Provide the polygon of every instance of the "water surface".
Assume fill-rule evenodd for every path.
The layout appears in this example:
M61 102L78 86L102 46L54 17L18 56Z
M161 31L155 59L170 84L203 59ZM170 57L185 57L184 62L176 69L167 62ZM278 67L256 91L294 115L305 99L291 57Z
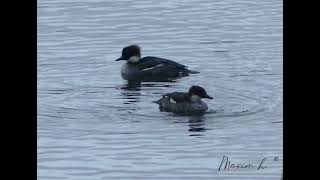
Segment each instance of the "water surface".
M280 179L282 170L282 132L283 126L282 119L282 1L234 0L198 0L146 1L120 0L116 1L98 0L89 1L39 0L38 5L38 141L38 179L43 180L144 179L247 179ZM142 56L159 56L177 61L200 73L171 82L148 82L132 88L119 76L122 63L114 60L120 56L123 47L132 44L139 44L142 49ZM206 101L210 110L203 116L180 116L160 111L152 101L159 99L162 94L174 91L187 91L191 85L202 85L214 99ZM267 158L264 164L269 167L262 169L238 169L217 171L223 156L227 156L234 163L241 162L259 164L263 158Z

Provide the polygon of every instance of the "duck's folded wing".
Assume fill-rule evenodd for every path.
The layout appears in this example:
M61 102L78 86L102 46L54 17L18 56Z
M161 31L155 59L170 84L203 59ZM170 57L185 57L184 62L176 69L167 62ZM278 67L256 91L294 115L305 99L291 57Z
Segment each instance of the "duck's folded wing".
M171 93L168 93L162 96L165 97L170 98L171 103L172 102L179 103L188 102L189 100L187 93L179 92L175 92Z
M177 67L172 65L164 64L157 64L159 65L143 69L140 72L141 75L147 77L145 76L154 77L164 77L162 78L168 77L166 78L174 77L178 77L181 70L182 69L177 69Z
M179 69L181 68L185 68L188 66L185 66L176 62L166 59L155 57L148 56L143 58L137 63L137 67L141 70L158 66L163 65L171 66Z

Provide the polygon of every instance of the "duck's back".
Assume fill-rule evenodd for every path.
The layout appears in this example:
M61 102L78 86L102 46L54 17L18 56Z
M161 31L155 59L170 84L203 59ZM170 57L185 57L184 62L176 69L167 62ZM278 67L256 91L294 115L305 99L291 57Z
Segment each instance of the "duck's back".
M138 68L142 70L145 69L155 67L160 65L161 64L163 66L172 66L176 68L177 69L185 69L188 67L186 66L181 64L174 61L162 58L150 56L147 56L139 60L139 62L137 64Z
M140 72L139 76L143 79L169 79L187 76L192 73L196 73L198 72L194 72L187 69L187 66L181 64L167 59L149 56L148 56L139 60L139 62L135 64L140 71Z
M195 73L200 73L195 71L190 71L187 67L179 63L167 59L150 56L148 56L141 59L136 63L133 63L127 62L122 66L121 73L123 79L128 80L142 80L140 81L165 80L172 79L180 77L187 76L190 74Z

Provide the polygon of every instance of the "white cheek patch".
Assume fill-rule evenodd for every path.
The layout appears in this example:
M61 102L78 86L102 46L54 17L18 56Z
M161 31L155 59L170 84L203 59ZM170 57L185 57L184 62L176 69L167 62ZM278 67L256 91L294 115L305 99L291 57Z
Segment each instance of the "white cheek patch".
M133 63L137 63L140 59L140 57L136 56L132 56L126 61Z
M171 98L169 98L170 102L172 103L176 103L176 101Z
M193 102L197 102L201 100L201 97L197 95L192 95L191 98L192 103Z

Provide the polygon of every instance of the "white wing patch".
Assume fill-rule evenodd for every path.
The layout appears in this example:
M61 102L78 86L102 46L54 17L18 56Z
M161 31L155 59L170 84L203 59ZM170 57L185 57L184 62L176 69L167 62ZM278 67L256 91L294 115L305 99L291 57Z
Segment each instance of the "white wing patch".
M144 69L142 71L154 69L154 68L163 66L163 64L159 64L159 65L152 67Z
M169 99L171 103L176 103L175 99L174 101L170 96Z

